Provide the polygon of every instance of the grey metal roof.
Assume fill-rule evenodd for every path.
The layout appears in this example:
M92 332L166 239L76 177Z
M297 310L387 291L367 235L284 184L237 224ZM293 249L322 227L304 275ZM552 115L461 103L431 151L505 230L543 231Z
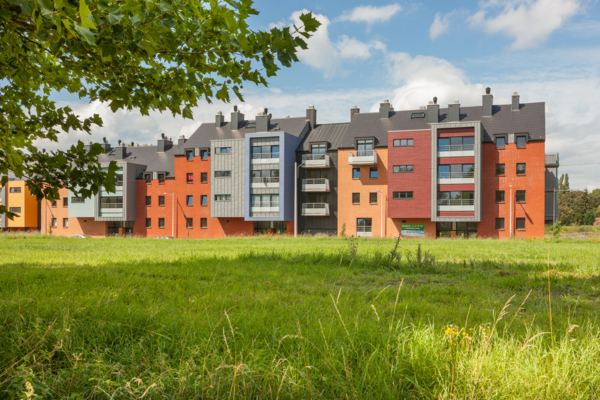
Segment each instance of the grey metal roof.
M174 154L183 155L185 148L193 148L210 147L210 140L229 139L240 139L244 138L246 133L255 133L255 128L247 128L248 125L256 122L252 120L250 121L244 121L241 128L237 130L231 130L231 122L225 122L222 127L216 128L215 123L203 123L190 137L182 147ZM308 122L305 117L296 117L292 118L285 118L271 119L269 132L285 132L294 136L300 136L305 129Z
M483 130L482 135L484 142L493 142L493 134L508 133L529 133L529 141L545 140L545 102L520 104L520 111L511 111L511 105L493 105L493 117L482 117L482 106L460 107L460 122L481 121ZM431 128L427 121L427 117L411 119L412 113L427 113L427 110L408 110L404 111L392 111L388 119L380 118L379 112L355 114L338 148L354 148L356 137L366 137L375 136L377 147L387 146L387 132L395 130L427 130ZM439 123L447 123L448 108L439 108Z
M313 130L308 133L298 147L297 151L311 151L311 143L318 142L329 142L330 144L327 150L336 150L344 138L350 123L334 123L332 124L323 124L319 125Z
M167 172L167 176L170 177L174 176L174 156L179 147L175 144L165 152L157 152L158 146L130 146L126 147L126 157L122 160L116 160L114 155L110 155L110 153L98 155L99 162L122 161L130 162L147 166L145 172L163 171Z

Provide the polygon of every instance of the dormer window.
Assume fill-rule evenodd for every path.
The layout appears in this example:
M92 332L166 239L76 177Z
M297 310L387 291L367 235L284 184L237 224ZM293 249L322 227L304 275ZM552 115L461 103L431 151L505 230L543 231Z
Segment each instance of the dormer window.
M357 141L357 155L358 157L365 156L369 156L373 155L373 139L362 139Z
M165 182L165 173L160 173L159 172L158 177L159 184L164 184Z
M314 155L325 154L326 152L326 145L324 144L313 144L311 147L311 154Z
M146 173L145 175L144 173L144 178L147 184L151 184L152 178L152 174L150 173Z
M193 161L194 155L194 151L192 150L186 150L185 154L186 156L187 161Z

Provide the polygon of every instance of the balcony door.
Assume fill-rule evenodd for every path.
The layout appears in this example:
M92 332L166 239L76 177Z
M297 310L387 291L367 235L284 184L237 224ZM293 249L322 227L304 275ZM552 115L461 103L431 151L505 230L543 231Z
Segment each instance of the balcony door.
M360 157L365 156L369 156L373 154L373 140L358 140L357 143L357 156Z

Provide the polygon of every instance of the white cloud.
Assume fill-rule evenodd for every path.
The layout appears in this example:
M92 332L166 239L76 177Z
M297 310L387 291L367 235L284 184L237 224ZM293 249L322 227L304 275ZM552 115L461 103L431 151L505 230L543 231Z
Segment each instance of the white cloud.
M580 0L506 0L501 2L497 0L490 0L482 4L482 9L469 18L471 25L475 27L480 27L489 33L501 33L514 38L512 49L525 49L535 47L546 41L551 33L562 26L567 20L582 10L583 6ZM496 16L488 16L490 11L499 8L503 8Z
M396 3L385 6L378 7L376 6L359 6L350 11L345 11L341 16L337 18L338 21L365 22L370 25L379 22L385 22L391 19L394 15L402 10L402 7Z
M312 14L322 24L312 37L307 40L308 49L300 51L298 54L300 61L309 65L314 68L322 70L326 77L332 76L342 72L341 61L345 59L349 60L354 59L367 59L371 57L371 49L376 49L385 52L387 47L382 42L374 41L367 43L351 38L346 35L340 36L336 42L332 41L329 35L329 26L331 23L327 17L321 14ZM299 18L302 13L308 12L307 9L293 12L290 19L296 25L301 23Z
M430 27L429 34L431 40L434 40L441 35L447 31L449 27L449 21L451 14L447 14L443 16L438 12L435 16L433 23Z

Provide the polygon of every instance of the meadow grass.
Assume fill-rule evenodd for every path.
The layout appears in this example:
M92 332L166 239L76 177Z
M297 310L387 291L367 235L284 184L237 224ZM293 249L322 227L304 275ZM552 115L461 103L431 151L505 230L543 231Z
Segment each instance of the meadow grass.
M311 398L551 399L558 398L587 399L596 397L600 388L600 274L600 243L591 241L506 240L400 241L394 254L395 240L306 237L296 239L277 237L232 238L216 240L76 239L29 235L1 235L0 248L0 398L134 399L244 398L266 399Z

